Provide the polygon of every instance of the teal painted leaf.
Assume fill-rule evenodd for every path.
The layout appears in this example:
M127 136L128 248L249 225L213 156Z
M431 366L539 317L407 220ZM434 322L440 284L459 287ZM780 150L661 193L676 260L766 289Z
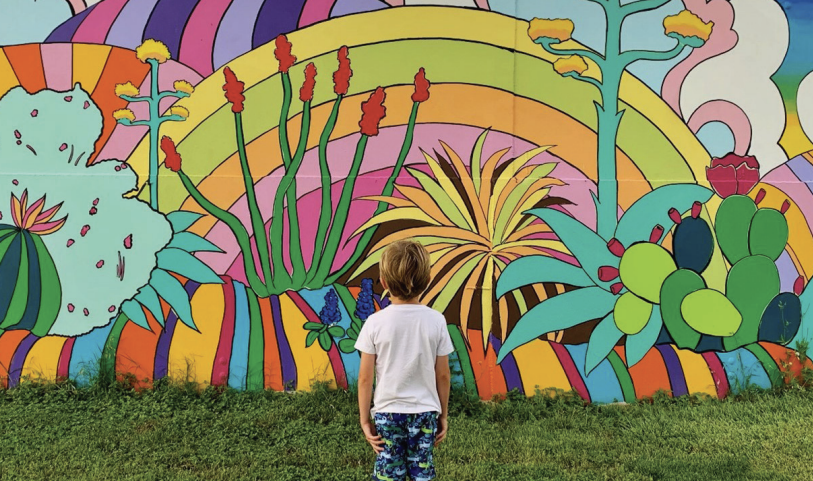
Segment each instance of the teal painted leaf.
M338 345L341 352L348 354L355 352L356 350L354 346L356 342L352 339L347 338L340 340Z
M121 312L125 314L129 319L137 325L151 332L148 321L143 311L142 305L138 302L133 300L128 300L121 305Z
M694 184L673 184L660 187L648 193L636 201L624 214L620 220L617 228L615 237L626 247L636 242L647 241L655 224L664 227L664 233L658 242L659 244L674 225L668 214L670 208L675 208L681 215L690 210L694 202L707 203L714 192L702 186Z
M224 252L219 247L202 237L191 232L180 232L173 235L171 242L165 247L179 249L190 253L195 252L215 252L220 253Z
M158 267L163 270L173 272L201 284L222 284L223 280L207 265L189 253L179 249L173 248L166 248L157 253Z
M585 371L588 376L609 354L624 334L616 326L612 311L603 319L599 323L594 329L589 340L586 355Z
M155 290L148 285L141 288L134 299L148 309L148 310L162 327L164 326L165 322L162 308L159 297Z
M663 323L659 305L653 305L652 313L649 320L644 329L635 335L627 336L625 343L625 347L627 366L631 367L638 363L655 344L662 329Z
M166 216L172 227L173 233L179 233L184 231L193 225L198 220L204 216L202 214L186 211L175 211L170 213Z
M157 269L152 272L150 282L150 286L155 289L156 293L167 302L182 322L191 328L197 330L192 317L190 300L188 295L182 284L175 278L163 270Z
M324 351L329 351L331 347L332 339L327 331L323 331L322 333L318 335L319 344Z
M510 263L499 277L496 288L496 295L498 299L507 293L525 286L539 283L550 282L567 284L579 287L585 287L594 286L595 284L582 268L574 266L556 258L539 255L522 257Z
M588 321L606 316L613 308L616 296L598 287L588 287L583 289L567 292L548 299L536 305L521 317L501 348L497 360L498 364L512 351L518 347L550 332L569 328Z
M607 243L595 232L577 220L561 212L547 208L530 210L526 213L534 215L547 223L580 264L595 285L609 292L609 286L613 283L600 281L598 277L598 269L602 266L618 267L619 259L610 253L607 247Z
M316 340L319 336L319 332L315 330L311 330L308 334L306 338L306 347L310 347Z
M345 331L342 327L338 326L333 326L329 328L328 327L328 331L331 336L335 338L342 337L345 335Z
M315 331L321 330L324 325L325 324L313 322L306 322L303 326L304 329L312 331L317 330Z

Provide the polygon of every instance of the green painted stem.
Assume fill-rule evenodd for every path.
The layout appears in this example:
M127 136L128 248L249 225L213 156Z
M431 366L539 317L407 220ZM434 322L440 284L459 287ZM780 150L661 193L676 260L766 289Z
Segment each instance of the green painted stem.
M243 255L244 268L251 288L259 297L268 297L268 290L258 275L251 246L250 238L245 228L239 219L231 213L220 208L215 205L203 196L199 191L195 185L183 171L179 171L178 174L184 186L189 193L201 207L229 227L236 239Z
M389 196L393 193L396 180L400 174L407 156L412 145L415 127L420 104L419 102L414 102L407 126L405 137L401 147L400 153L392 172L382 192L382 196ZM366 247L374 235L376 228L371 228L364 232L360 238L353 253L346 263L338 270L325 279L324 285L335 283L337 279L343 275L356 263L363 253ZM373 217L383 212L388 208L388 204L380 201ZM329 269L333 262L334 252L333 257L323 256L323 259L330 259L326 269ZM341 237L341 231L339 231L338 237ZM331 229L331 237L333 234L333 229ZM337 209L337 213L342 211ZM326 275L331 273L325 272Z
M306 282L309 285L317 274L319 261L324 254L324 245L330 223L333 216L332 201L331 174L327 159L327 145L334 130L343 96L338 94L330 115L321 135L318 151L319 157L321 180L321 205L319 221L312 259L310 268L307 275Z
M246 193L255 243L260 260L265 286L269 287L273 286L273 280L270 261L268 237L266 233L262 215L257 202L255 188L253 179L248 162L245 146L245 142L242 121L242 114L238 112L234 114L238 150Z
M159 143L158 139L160 123L159 100L158 101L159 91L158 75L159 65L155 59L147 59L151 69L151 82L150 99L147 100L149 107L149 120L150 152L148 182L150 186L150 205L152 209L158 211L158 173L159 159L158 155Z
M471 395L478 396L476 381L468 352L467 345L458 327L454 325L446 325L454 346L458 359L464 380L464 385L467 392Z
M335 259L348 216L350 203L352 199L352 194L363 159L369 136L362 134L358 142L352 165L344 183L341 194L340 199L336 208L336 214L328 236L325 248L325 252L320 260L316 280L327 278L334 259ZM330 285L326 281L323 285Z
M283 219L275 214L271 222L271 232L270 236L273 241L271 248L271 258L274 269L274 290L282 292L290 286L292 278L286 270L283 257L282 226L275 230L275 224ZM291 162L291 155L290 146L287 129L287 125L292 96L292 89L289 75L286 71L281 74L281 79L283 90L283 101L280 113L280 118L278 128L278 134L281 154L286 176ZM280 192L280 187L278 187L277 194Z
M311 119L311 101L305 101L303 107L299 142L289 170L292 171L290 184L286 191L287 195L289 230L289 252L292 268L292 288L298 290L304 286L307 275L302 252L301 243L296 191L296 176L303 160L307 145Z

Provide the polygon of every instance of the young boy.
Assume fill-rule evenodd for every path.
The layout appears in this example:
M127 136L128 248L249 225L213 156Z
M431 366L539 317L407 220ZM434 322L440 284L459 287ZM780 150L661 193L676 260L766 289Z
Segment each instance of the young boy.
M430 283L430 262L428 253L420 243L405 240L394 243L386 248L380 262L381 283L389 291L392 304L369 317L361 330L355 346L362 356L358 381L360 420L365 437L378 455L372 480L407 480L407 475L414 481L427 481L435 478L432 449L445 438L448 428L447 409L450 386L450 373L448 357L454 350L443 315L421 304L418 299ZM376 382L372 424L370 407L374 373Z

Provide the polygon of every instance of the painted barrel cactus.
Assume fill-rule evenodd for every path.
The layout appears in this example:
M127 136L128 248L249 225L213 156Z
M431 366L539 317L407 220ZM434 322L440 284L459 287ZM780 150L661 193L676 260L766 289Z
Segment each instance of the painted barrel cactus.
M60 308L61 298L61 286L54 260L40 237L57 231L64 225L67 217L54 220L60 210L61 204L46 208L46 198L42 197L29 205L28 191L24 190L19 198L12 193L11 200L11 214L14 225L0 224L0 298L0 329L26 329L38 336L43 336L48 332L56 319Z

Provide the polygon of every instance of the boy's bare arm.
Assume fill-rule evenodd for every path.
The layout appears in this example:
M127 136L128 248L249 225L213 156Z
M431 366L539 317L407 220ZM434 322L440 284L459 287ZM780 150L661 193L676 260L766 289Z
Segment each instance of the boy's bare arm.
M358 399L360 415L360 423L366 439L377 453L382 452L384 442L377 433L371 419L370 411L373 388L373 381L375 369L375 362L376 356L372 354L362 353L358 381Z
M450 391L451 377L448 356L439 356L436 361L435 369L437 389L442 409L440 414L438 430L436 436L436 445L443 441L446 435L448 428L448 403Z

